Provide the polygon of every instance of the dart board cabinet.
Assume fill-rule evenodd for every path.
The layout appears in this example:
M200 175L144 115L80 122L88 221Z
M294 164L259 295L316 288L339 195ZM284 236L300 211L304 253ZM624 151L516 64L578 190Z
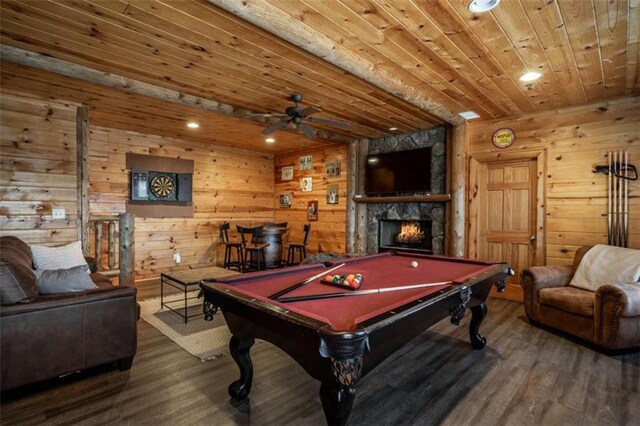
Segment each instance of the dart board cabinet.
M129 195L126 202L126 211L140 217L158 218L181 217L194 217L194 207L192 197L193 189L194 161L186 159L156 156L133 153L126 153L126 168L130 175Z
M186 202L190 202L192 197L192 173L176 173L170 172L148 171L133 168L131 182L131 200L136 201L163 202L171 202L175 203Z

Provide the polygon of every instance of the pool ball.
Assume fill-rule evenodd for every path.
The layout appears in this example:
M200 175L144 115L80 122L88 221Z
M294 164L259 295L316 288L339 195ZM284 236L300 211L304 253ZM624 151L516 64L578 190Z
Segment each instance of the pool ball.
M411 264L412 267L414 268L418 267L418 262L416 261L412 261Z

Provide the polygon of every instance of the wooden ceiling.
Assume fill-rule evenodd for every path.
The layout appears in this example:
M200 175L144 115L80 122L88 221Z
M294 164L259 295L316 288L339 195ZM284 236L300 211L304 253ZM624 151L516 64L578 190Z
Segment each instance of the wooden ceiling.
M309 140L297 133L282 131L275 134L276 143L265 143L265 137L260 132L264 129L264 125L240 118L220 114L193 107L189 107L111 88L11 63L2 63L0 69L0 83L3 88L45 100L63 100L90 105L90 121L93 125L184 139L270 153L279 153L321 146L332 142L320 139ZM200 124L199 129L188 129L185 124L189 121L194 121Z
M352 122L350 137L378 137L390 134L389 127L397 127L400 134L441 124L452 115L472 109L484 118L498 118L639 93L639 8L637 0L504 0L490 13L472 14L467 10L468 0L268 0L152 1L148 0L30 1L4 0L0 3L0 42L9 45L144 82L217 101L258 113L281 112L290 105L289 96L296 91L304 95L305 103L323 108L319 116ZM135 110L182 119L191 113L182 106L167 107L162 114L146 108L166 108L146 99L141 106ZM321 59L305 50L317 52L307 41L310 37L337 54ZM542 73L542 78L530 84L518 80L523 73L534 70ZM354 60L348 72L338 67L340 55ZM425 112L425 102L440 107Z

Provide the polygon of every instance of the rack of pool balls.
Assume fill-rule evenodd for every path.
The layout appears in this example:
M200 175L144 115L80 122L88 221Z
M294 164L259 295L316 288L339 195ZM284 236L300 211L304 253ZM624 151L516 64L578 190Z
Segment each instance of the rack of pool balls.
M361 285L364 277L360 274L345 274L343 275L327 275L321 282L321 283L354 290L358 289Z

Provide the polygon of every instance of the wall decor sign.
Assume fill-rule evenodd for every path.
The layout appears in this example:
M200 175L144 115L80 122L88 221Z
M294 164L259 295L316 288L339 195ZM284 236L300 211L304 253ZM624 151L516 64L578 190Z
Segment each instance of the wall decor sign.
M500 149L507 148L513 144L515 139L515 135L514 131L508 128L502 128L495 131L492 138L492 142L494 146Z
M313 187L313 182L311 177L305 177L300 179L300 191L303 192L311 192Z
M341 172L341 163L338 161L333 161L335 162L330 162L326 163L326 173L327 177L339 177Z
M287 193L285 194L280 194L279 197L279 204L280 208L290 208L291 206L293 195L292 193Z
M293 176L294 168L293 166L286 166L282 168L281 179L282 180L284 181L293 180Z
M331 184L327 185L327 193L326 197L327 201L327 204L338 204L339 200L339 185L337 184Z
M311 155L307 156L303 156L299 157L299 166L301 171L308 170L312 170L313 168L313 160Z
M313 200L308 202L307 215L308 216L307 220L310 221L317 221L318 219L318 202L317 200Z

